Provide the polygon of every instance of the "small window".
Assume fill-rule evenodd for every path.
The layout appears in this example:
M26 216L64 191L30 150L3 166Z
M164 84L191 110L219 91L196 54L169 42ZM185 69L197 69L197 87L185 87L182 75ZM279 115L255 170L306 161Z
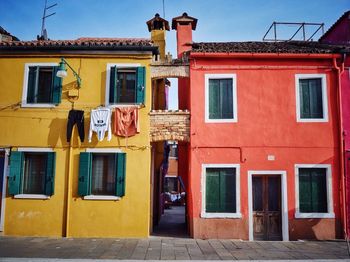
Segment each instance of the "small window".
M109 104L136 104L144 103L145 83L145 67L136 67L132 68L112 66L110 68L109 91L109 95L108 100Z
M125 175L126 153L91 153L85 152L80 154L79 180L78 187L78 194L81 196L116 196L121 197L125 195Z
M24 88L23 106L38 105L47 105L58 104L61 102L62 82L61 78L57 77L56 75L58 68L57 66L35 65L26 65L26 80Z
M239 207L239 175L236 167L232 166L233 167L214 166L210 165L205 167L204 172L204 182L203 186L205 186L203 193L203 204L202 217L239 217L240 208Z
M321 121L325 121L328 119L327 112L326 90L325 85L325 75L297 75L297 105L298 109L297 113L299 121L304 122Z
M54 192L55 159L55 152L20 152L16 151L11 153L10 164L9 193L9 194L14 195L22 194L33 195L46 195L51 196Z
M236 90L235 75L224 75L206 75L206 122L237 122L237 111Z
M296 215L297 218L310 217L320 218L325 217L330 217L334 215L333 210L331 190L330 168L329 166L325 167L321 165L310 166L306 165L298 165L296 168L297 197L298 196L297 202Z

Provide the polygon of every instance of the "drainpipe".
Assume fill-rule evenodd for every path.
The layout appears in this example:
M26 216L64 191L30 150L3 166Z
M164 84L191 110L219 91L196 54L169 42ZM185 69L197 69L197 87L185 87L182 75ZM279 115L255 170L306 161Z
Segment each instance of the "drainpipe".
M342 115L342 105L341 80L341 76L344 71L344 67L346 54L344 52L342 59L341 66L338 66L337 63L336 58L333 57L332 62L333 60L333 66L336 71L337 77L337 92L338 104L339 134L339 142L340 164L340 181L341 187L340 196L342 200L342 208L341 212L343 223L343 233L346 240L348 236L347 228L347 224L346 203L346 192L345 177L344 144L343 124Z
M66 207L65 226L64 235L65 237L69 237L70 233L69 229L70 208L71 204L72 190L71 176L72 172L72 141L74 139L70 139L72 140L69 142L69 150L68 152L69 156L68 163L67 182L67 188L66 203Z

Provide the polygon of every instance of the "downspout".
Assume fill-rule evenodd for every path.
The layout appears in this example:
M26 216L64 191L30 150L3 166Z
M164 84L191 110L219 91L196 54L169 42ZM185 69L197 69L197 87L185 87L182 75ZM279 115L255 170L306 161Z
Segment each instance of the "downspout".
M69 226L70 226L69 220L70 216L70 211L72 192L71 174L72 172L72 140L74 139L71 139L70 143L69 141L69 150L68 152L69 156L68 163L67 182L67 188L66 203L66 207L65 226L64 235L65 237L69 237L70 235L70 230Z
M338 104L339 134L339 142L340 164L340 181L341 187L340 196L342 200L342 208L341 212L343 223L343 230L345 240L348 236L347 227L346 202L346 197L345 178L344 143L343 125L342 112L342 106L341 79L341 75L344 71L344 66L346 54L344 53L342 57L341 67L337 65L337 62L334 56L332 60L333 62L333 66L336 71L337 77L337 96Z

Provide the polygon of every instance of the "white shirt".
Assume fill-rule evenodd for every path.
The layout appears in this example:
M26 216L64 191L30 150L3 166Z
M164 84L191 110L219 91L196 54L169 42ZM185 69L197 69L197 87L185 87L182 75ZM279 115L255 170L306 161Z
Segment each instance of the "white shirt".
M105 136L105 133L108 129L108 135L107 140L110 141L112 136L111 129L111 110L108 108L104 108L100 108L91 110L90 124L89 137L89 141L91 144L91 140L93 132L93 131L97 133L97 137L99 141L103 140Z

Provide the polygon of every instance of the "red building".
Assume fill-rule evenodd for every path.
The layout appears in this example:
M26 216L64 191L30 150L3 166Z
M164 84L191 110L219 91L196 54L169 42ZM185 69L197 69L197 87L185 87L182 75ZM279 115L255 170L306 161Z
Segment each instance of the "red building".
M349 55L350 45L350 11L347 11L341 16L319 40L322 43L337 45L344 45L341 59L334 60L334 66L336 73L337 82L339 87L339 98L342 102L342 107L339 112L342 116L339 132L342 138L341 145L342 154L344 157L341 162L342 172L342 177L341 181L344 181L341 186L346 189L341 191L343 194L342 198L346 200L342 202L345 211L343 214L344 222L344 228L346 228L346 234L349 238L350 230L350 153L350 78L349 80L350 72L349 68L350 66L350 59Z
M195 238L225 238L261 240L332 239L342 237L341 175L342 167L340 159L342 141L339 130L338 78L339 72L337 68L342 58L338 47L314 42L254 42L198 43L192 41L192 30L196 30L197 20L185 14L172 20L172 28L177 30L177 44L178 56L189 60L190 78L179 80L179 109L188 109L191 113L191 129L190 144L179 144L179 176L188 177L188 208L190 235Z

